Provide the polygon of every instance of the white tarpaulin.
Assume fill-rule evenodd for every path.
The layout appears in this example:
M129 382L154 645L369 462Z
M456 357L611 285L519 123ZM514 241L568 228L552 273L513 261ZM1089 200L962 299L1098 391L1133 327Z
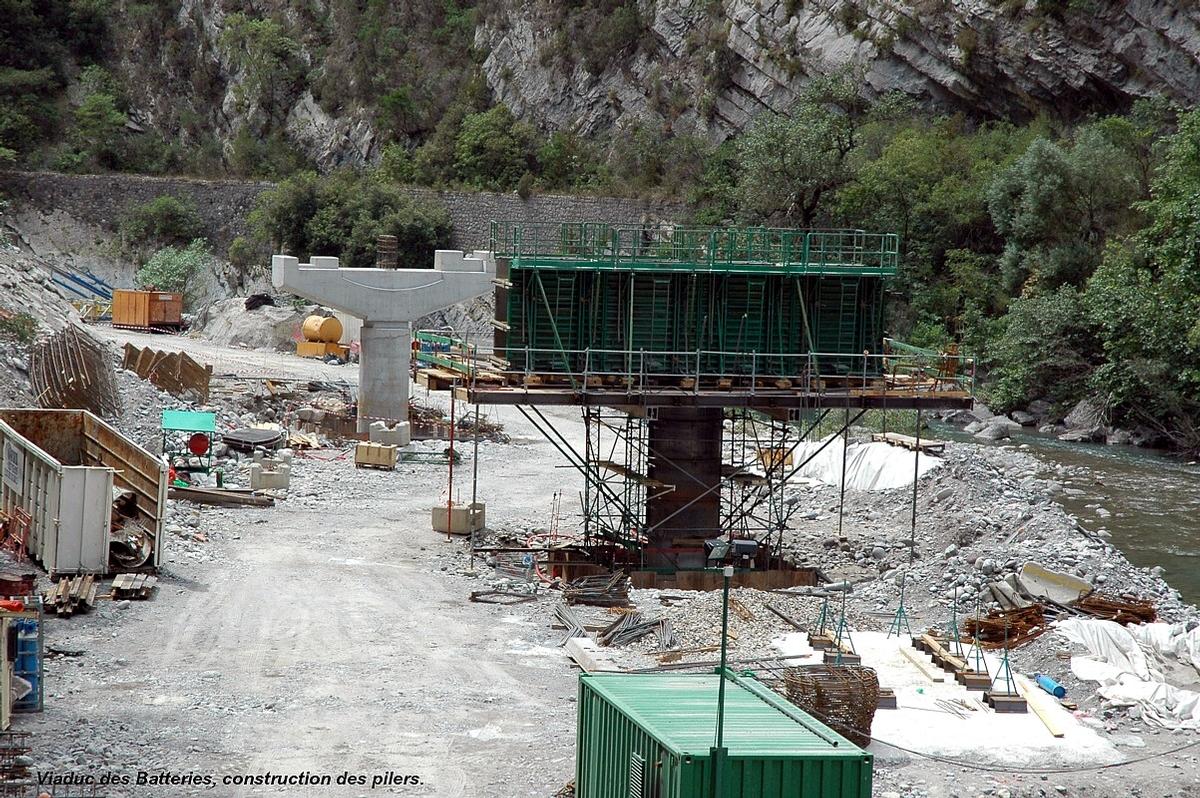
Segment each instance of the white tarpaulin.
M1145 722L1171 729L1200 729L1200 693L1167 684L1162 672L1153 667L1155 656L1177 657L1192 668L1196 668L1197 636L1166 624L1149 624L1138 627L1124 627L1112 621L1084 618L1070 618L1056 623L1055 630L1070 640L1086 647L1090 655L1072 657L1071 670L1078 678L1099 683L1098 693L1109 703L1119 706L1137 706Z
M901 487L912 484L914 473L914 452L882 442L850 444L846 456L846 488L853 490L879 490ZM830 443L798 472L797 476L833 485L840 485L842 474L843 444L839 437ZM795 462L803 462L821 447L828 438L818 442L802 443L795 449ZM917 470L921 475L942 464L940 459L922 453L917 456Z

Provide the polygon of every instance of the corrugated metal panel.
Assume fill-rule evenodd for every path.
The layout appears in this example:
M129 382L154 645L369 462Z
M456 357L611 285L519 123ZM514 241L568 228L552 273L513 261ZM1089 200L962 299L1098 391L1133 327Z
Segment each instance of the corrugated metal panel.
M712 795L712 759L717 713L718 677L714 674L595 674L581 676L577 749L576 787L578 798L624 798L631 783L630 761L634 754L645 760L644 778L646 794L671 798L704 798ZM726 798L870 798L872 778L872 756L751 679L739 677L727 681L724 741L727 751Z

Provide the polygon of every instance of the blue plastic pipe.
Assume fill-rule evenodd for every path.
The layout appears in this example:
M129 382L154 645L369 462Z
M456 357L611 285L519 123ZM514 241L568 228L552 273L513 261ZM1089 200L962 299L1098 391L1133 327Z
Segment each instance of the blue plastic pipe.
M1035 680L1039 687L1056 698L1061 699L1066 696L1066 688L1050 677L1042 674L1035 674Z

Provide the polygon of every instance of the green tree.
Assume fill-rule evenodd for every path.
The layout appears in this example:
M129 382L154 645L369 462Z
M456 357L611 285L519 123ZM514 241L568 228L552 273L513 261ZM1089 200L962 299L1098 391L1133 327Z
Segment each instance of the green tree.
M346 170L322 178L309 171L290 178L262 195L250 217L257 238L277 251L281 250L305 259L315 255L337 255L346 267L369 267L374 265L376 241L380 234L397 236L401 263L406 267L418 268L430 265L434 250L448 247L451 230L449 215L441 204L414 200L396 185Z
M533 166L535 132L528 124L515 120L508 108L502 104L484 112L468 115L464 118L455 143L454 154L455 173L466 185L493 190L513 190L525 172Z
M119 231L123 241L127 247L138 249L168 245L179 245L200 238L204 233L204 223L191 203L169 195L161 195L149 201L126 210L119 224Z
M540 186L551 189L569 189L592 186L597 182L600 168L600 157L591 144L573 132L559 130L552 133L538 148L536 159Z
M871 117L871 108L859 93L861 78L852 72L841 72L814 81L789 116L770 114L761 119L742 135L739 148L739 195L742 216L747 220L811 227L825 214L835 192L853 177L849 155L857 146L860 129Z
M893 332L904 338L915 324L938 324L954 336L964 333L963 315L971 304L977 313L991 315L1002 311L1007 299L998 281L998 256L1004 244L993 226L986 202L987 190L998 170L1013 160L1028 143L1029 133L1006 124L987 125L967 130L959 119L917 119L898 125L891 121L865 130L861 149L855 154L854 179L837 193L836 215L839 223L858 228L899 233L903 268L897 280L899 301L889 304Z
M1003 331L990 350L996 368L991 398L998 409L1007 410L1021 406L1033 398L1046 398L1053 402L1070 402L1085 393L1090 378L1099 358L1099 343L1079 292L1071 286L1062 286L1055 291L1020 298L1013 301L1005 319Z
M1016 292L1030 280L1047 292L1065 284L1081 287L1098 264L1109 236L1129 231L1134 217L1129 206L1139 198L1138 170L1134 154L1112 138L1112 125L1086 125L1077 131L1072 142L1056 143L1044 138L1035 140L1013 165L998 175L988 194L989 207L996 227L1006 240L1003 264L1008 287Z
M1139 207L1149 223L1124 243L1110 245L1100 266L1087 285L1086 300L1090 316L1098 326L1107 362L1094 374L1093 387L1107 395L1125 416L1156 425L1181 447L1200 451L1200 194L1200 111L1191 111L1181 118L1178 132L1166 140L1165 157L1155 173L1151 198Z
M86 96L75 113L75 125L70 137L77 150L92 164L111 169L120 168L123 156L123 145L122 136L127 119L117 106L116 100L112 95L104 93L94 93Z
M137 273L138 284L145 288L167 291L186 292L194 283L195 278L212 265L214 261L205 239L197 238L182 248L171 246L161 248L154 253Z
M109 4L103 0L71 0L63 2L32 2L28 0L0 0L0 98L0 145L21 154L32 152L44 144L56 130L60 121L61 93L66 84L63 65L71 61L87 64L102 55L107 45L107 19L110 15Z
M269 17L254 18L240 11L226 17L220 43L233 63L244 72L243 81L237 86L238 98L245 108L256 104L264 110L272 121L278 121L283 111L284 100L291 96L304 73L300 44L291 37L279 22Z

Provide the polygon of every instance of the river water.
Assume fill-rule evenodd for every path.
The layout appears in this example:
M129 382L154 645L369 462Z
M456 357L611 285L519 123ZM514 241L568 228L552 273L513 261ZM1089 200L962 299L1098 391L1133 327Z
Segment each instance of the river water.
M1200 465L1136 447L1061 442L1050 436L1018 433L1011 439L1016 444L1028 444L1030 452L1049 466L1045 477L1062 483L1065 492L1059 499L1067 511L1077 516L1083 527L1090 530L1104 529L1111 533L1111 541L1135 565L1146 567L1161 566L1170 585L1178 590L1186 602L1200 604ZM941 425L935 430L939 436L959 440L975 440L958 430ZM1064 473L1050 472L1057 463L1067 467Z

